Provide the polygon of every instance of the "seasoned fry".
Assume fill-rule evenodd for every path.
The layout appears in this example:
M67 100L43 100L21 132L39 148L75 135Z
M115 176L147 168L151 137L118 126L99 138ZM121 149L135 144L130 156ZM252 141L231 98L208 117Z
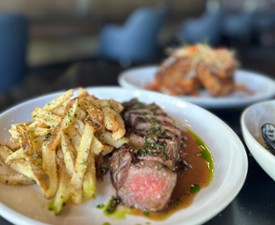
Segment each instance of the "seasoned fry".
M49 209L53 211L57 215L61 212L65 204L68 200L70 196L70 189L68 188L68 184L70 181L70 177L65 168L64 165L61 165L59 171L59 184L57 192L54 199L49 205Z
M46 125L50 127L56 127L61 122L61 118L60 117L56 115L52 112L47 111L41 108L36 108L32 113L32 118L33 116L34 120L45 124Z
M73 145L69 139L68 134L66 131L62 131L61 136L61 147L64 158L64 162L68 173L71 175L72 175L74 171L75 159L75 150Z
M0 174L0 183L12 185L30 185L35 183L34 180L27 177L21 174Z
M106 145L104 145L103 148L102 153L101 151L102 156L108 155L110 153L114 150L114 146Z
M54 196L58 186L57 163L56 165L56 151L51 150L48 146L46 144L43 150L43 157L42 155L43 161L43 167L46 172L47 176L48 186L45 190L44 188L44 194L47 198L51 198Z
M32 135L33 136L45 136L49 133L50 133L51 128L47 126L47 125L42 122L38 121L36 121L32 122L32 123L28 125L28 129L29 131Z
M39 155L39 151L38 153L32 146L32 143L30 135L27 129L25 124L21 124L16 128L18 129L19 141L21 144L25 158L31 168L33 176L33 177L36 182L44 192L47 190L47 184L48 178L44 171L42 167L41 162Z
M91 148L93 152L94 155L99 155L102 151L104 148L104 146L95 135L91 144Z
M83 97L86 98L84 97L89 96L89 94L87 90L81 87L79 88L78 89L78 95L81 97Z
M118 148L120 147L124 144L128 142L128 139L124 137L120 138L119 140L115 140L112 138L112 134L110 132L106 132L100 135L101 140L102 140L106 143L110 145L116 147L114 148Z
M93 127L86 123L84 129L77 156L76 160L74 173L73 173L71 181L71 199L74 204L80 204L82 201L82 181L87 168L90 151L91 144L94 137L94 131Z
M65 93L54 99L48 103L42 108L47 111L51 111L65 104L73 95L73 90L71 89L65 92Z
M47 174L48 178L49 185L48 188L45 193L44 193L47 198L51 198L54 196L58 186L58 175L56 157L57 147L60 143L61 137L61 132L60 127L57 127L46 141L43 143L42 148L43 149L42 153L43 163L43 167Z
M46 136L50 133L50 129L49 128L39 127L35 127L34 129L30 128L29 131L33 133L31 134L34 136Z
M74 99L69 102L69 103L66 107L65 112L65 116L63 120L62 119L61 129L65 129L71 125L72 125L75 119L75 115L77 108L78 103L78 99Z
M8 156L5 161L6 164L10 164L12 161L22 159L24 158L24 153L22 148L21 148L16 151L8 155Z
M124 123L120 115L123 108L121 104L112 99L99 99L94 96L89 94L86 89L78 88L78 96L74 97L74 93L72 89L67 91L43 106L35 108L32 113L32 117L33 121L12 124L9 130L11 137L11 145L0 145L0 159L8 165L16 174L0 174L0 182L12 185L27 185L35 183L39 186L44 196L51 200L49 207L56 215L60 214L66 202L70 202L74 204L80 204L87 200L92 199L96 197L96 160L99 158L112 152L114 148L118 148L129 141L124 137L125 131Z
M19 160L21 161L16 161L16 164L15 162L11 162L7 164L11 169L19 173L20 174L24 175L32 179L34 178L33 173L29 164L25 161ZM5 162L9 155L13 153L13 151L8 147L4 145L0 145L0 156L1 160Z
M27 126L30 124L28 123L20 123L16 125L13 124L10 129L9 132L11 135L14 142L18 142L19 141L19 137L20 135L18 131L18 127L22 125L23 126Z
M74 147L74 148L77 152L78 147L79 149L81 138L81 134L83 134L78 132L76 126L78 125L76 125L73 127L68 128L68 132L67 132L69 137L67 137L71 140L70 141Z
M102 110L95 105L94 105L92 101L86 100L89 98L85 98L84 100L83 98L81 102L80 100L81 107L88 113L89 117L89 118L94 125L98 130L102 130L104 129L104 125L103 122L104 116Z
M92 152L90 152L90 156L91 155L88 160L88 163L87 170L85 173L83 183L83 192L84 198L88 200L88 199L95 198L96 196L96 175L95 162L94 153Z
M96 176L95 159L94 155L99 155L104 150L104 146L99 140L96 136L94 136L91 145L91 150L90 155L91 155L88 160L88 163L87 170L84 176L83 185L83 192L85 199L89 199L97 197L96 196Z
M116 141L123 137L125 134L125 130L123 121L119 114L114 110L113 109L108 107L101 108L104 115L104 124L107 130L113 131L112 138Z
M76 119L74 129L75 127L75 130L77 134L74 135L81 136L82 132L83 133L85 125L84 122L78 119Z

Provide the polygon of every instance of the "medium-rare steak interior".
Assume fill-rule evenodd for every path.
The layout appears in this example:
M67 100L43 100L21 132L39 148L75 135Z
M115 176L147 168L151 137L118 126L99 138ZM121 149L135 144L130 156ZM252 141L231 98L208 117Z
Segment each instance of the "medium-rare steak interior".
M124 110L122 113L126 128L126 135L130 141L114 152L110 160L110 169L112 182L117 192L118 196L124 205L137 208L146 211L158 211L164 209L168 204L177 181L177 169L179 164L183 165L182 162L181 151L184 144L184 137L181 136L182 132L176 125L174 120L165 113L160 107L153 103L147 105L141 102L140 103L136 98L124 103Z

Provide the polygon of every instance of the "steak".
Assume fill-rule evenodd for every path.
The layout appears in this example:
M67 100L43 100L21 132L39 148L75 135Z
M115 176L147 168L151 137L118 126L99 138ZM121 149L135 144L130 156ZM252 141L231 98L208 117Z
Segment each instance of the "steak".
M160 107L153 103L147 105L140 102L136 99L133 99L128 102L124 103L124 110L122 113L126 128L126 134L129 139L129 143L124 145L119 149L115 151L110 159L110 170L112 182L117 192L118 196L124 205L137 208L146 211L158 211L164 209L169 202L173 190L177 181L177 175L176 170L177 166L177 162L181 160L180 150L184 140L181 137L181 130L175 124L175 123Z

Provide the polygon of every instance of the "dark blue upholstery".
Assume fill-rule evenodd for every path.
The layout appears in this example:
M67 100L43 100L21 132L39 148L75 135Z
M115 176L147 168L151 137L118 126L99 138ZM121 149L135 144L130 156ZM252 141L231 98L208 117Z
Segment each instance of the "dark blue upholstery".
M124 24L123 26L110 25L106 25L102 30L100 36L100 41L99 56L104 58L118 61L122 61L131 63L136 62L140 62L150 60L155 57L158 51L157 40L158 35L162 24L164 20L164 13L161 9L145 8L139 8L132 13Z
M26 52L28 37L28 23L26 18L22 15L16 14L14 13L0 12L0 79L0 90L1 92L9 90L13 86L21 82L25 76L26 70Z
M185 21L181 24L179 34L181 41L182 41L189 44L189 43L193 43L206 42L211 45L216 45L219 43L221 34L221 30L223 15L224 15L222 11L220 10L216 10L218 11L210 12L206 12L201 16L202 17L189 19Z
M228 13L224 19L223 30L223 34L227 37L232 38L236 38L246 40L244 39L249 39L251 35L253 27L253 13L251 12L238 12L240 13L230 14Z
M271 11L273 12L269 12L256 14L254 18L253 19L253 26L255 31L260 33L263 32L270 32L274 31L275 27L275 11Z

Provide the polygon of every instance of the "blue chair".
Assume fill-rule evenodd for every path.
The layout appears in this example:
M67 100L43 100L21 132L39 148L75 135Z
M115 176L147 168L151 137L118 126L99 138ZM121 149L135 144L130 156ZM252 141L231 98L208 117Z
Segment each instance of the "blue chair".
M132 13L127 20L123 26L110 25L106 25L101 31L100 38L99 57L106 59L112 60L127 64L143 62L151 60L157 55L158 51L157 38L163 22L165 17L165 13L164 10L152 8L139 8Z
M197 18L192 18L185 21L181 24L179 32L179 38L184 42L190 44L202 42L206 42L210 45L217 45L220 41L221 33L222 19L224 14L221 9L216 11L210 12L205 12L201 17Z
M260 13L255 15L253 21L253 29L258 33L270 32L274 31L275 25L275 11L270 11L272 12L268 12Z
M274 44L273 35L273 33L275 29L275 12L273 11L269 12L268 12L256 14L253 20L253 24L254 38L256 35L257 40L263 45L270 45Z
M222 33L223 31L224 36L235 42L236 41L246 42L246 43L250 41L251 36L253 28L253 19L254 17L252 12L238 12L240 13L231 14L227 14L224 18L223 29Z
M0 79L1 77L0 86L0 92L6 92L14 86L20 83L24 78L26 71L26 53L28 37L28 23L26 18L22 15L14 13L0 12Z

